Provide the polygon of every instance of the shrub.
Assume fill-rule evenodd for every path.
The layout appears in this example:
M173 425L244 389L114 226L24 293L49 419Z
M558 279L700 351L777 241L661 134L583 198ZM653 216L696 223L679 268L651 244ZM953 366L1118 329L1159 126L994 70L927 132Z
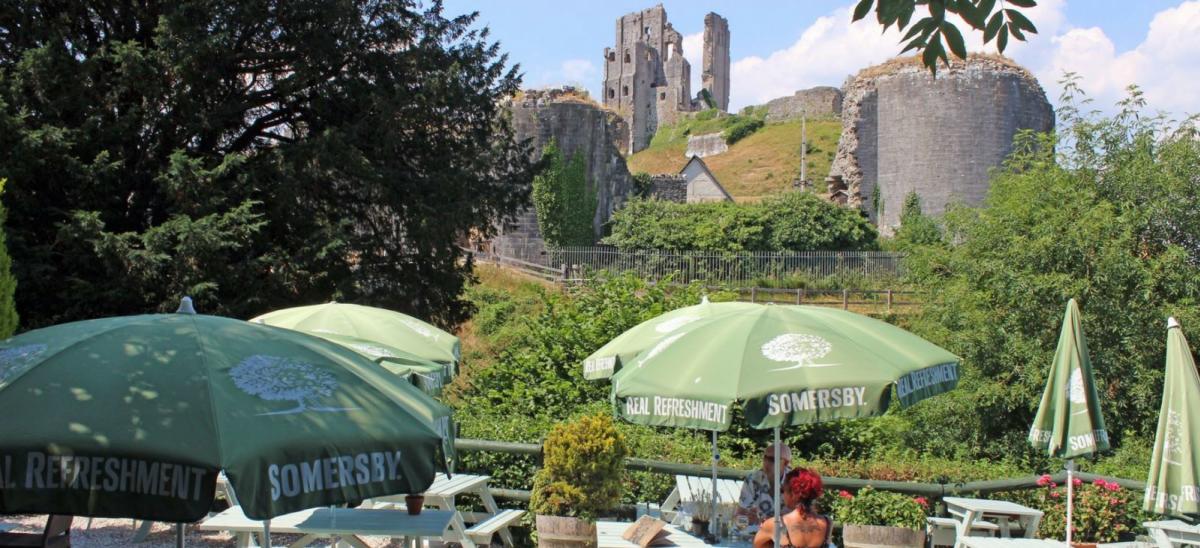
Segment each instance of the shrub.
M4 231L0 230L0 338L5 338L13 334L17 327L18 318L14 300L14 296L17 282L11 271L12 260L8 252ZM7 215L7 210L0 204L0 228L4 225ZM0 194L2 196L6 179L0 179Z
M608 414L595 414L555 426L543 444L544 465L535 478L530 508L535 514L575 517L593 520L616 505L621 498L625 468L624 459L628 452L623 436L617 430Z
M765 124L762 119L754 117L740 118L721 133L728 145L732 145L755 132Z
M836 520L843 524L891 526L922 530L924 528L928 503L923 497L912 497L897 493L879 491L867 486L854 495L844 490L840 492L837 501L833 503L833 512Z
M1116 542L1125 534L1132 533L1144 519L1140 512L1140 497L1114 483L1100 478L1088 484L1074 477L1073 540L1081 542ZM1046 538L1065 538L1066 486L1052 482L1049 475L1044 475L1037 481L1042 488L1037 497L1038 505L1045 513L1039 527L1039 535Z

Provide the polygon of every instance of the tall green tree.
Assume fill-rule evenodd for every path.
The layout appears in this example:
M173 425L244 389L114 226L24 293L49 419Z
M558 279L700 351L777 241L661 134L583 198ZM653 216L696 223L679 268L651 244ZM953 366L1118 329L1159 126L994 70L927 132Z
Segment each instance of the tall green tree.
M941 231L935 220L923 213L920 196L915 191L909 193L905 198L900 217L900 226L897 230L893 241L897 249L904 250L914 246L935 244L941 241L942 236Z
M122 3L82 0L78 2L15 2L0 11L0 175L9 178L10 245L21 290L17 305L29 326L96 316L171 309L180 294L193 294L201 311L245 317L274 308L335 298L389 307L451 323L463 315L458 295L471 270L455 243L472 231L487 234L526 199L531 173L526 146L516 142L499 103L519 89L518 74L471 15L448 17L437 0L426 8L411 0L297 1L188 0Z
M594 244L595 236L592 223L598 203L594 192L589 191L586 167L582 154L577 150L568 160L555 141L551 140L543 150L543 167L533 179L532 188L532 200L537 216L540 233L546 242L555 246L585 246Z
M1093 119L1079 116L1072 93L1078 89L1068 80L1059 136L1024 136L994 180L983 208L958 208L945 215L946 242L912 248L906 267L928 296L913 329L963 357L965 374L959 390L913 409L909 443L927 451L994 458L1032 457L1025 440L1057 342L1062 307L1072 297L1079 301L1105 417L1117 443L1153 436L1160 402L1165 318L1173 315L1192 325L1200 321L1196 306L1200 294L1200 148L1192 120L1177 125L1147 114L1136 88L1117 117Z
M18 325L18 317L14 300L17 283L12 273L12 261L7 248L5 234L3 228L7 215L7 209L0 203L0 338L6 338L13 334ZM6 180L0 178L0 196L3 196Z

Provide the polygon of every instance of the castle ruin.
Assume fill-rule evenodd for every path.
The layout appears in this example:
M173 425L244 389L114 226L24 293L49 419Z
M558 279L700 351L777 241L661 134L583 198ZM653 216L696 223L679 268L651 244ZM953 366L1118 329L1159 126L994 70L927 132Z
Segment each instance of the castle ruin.
M705 89L694 98L690 89L691 68L683 53L682 37L668 21L665 9L660 4L652 8L624 15L616 21L616 47L605 48L603 105L617 112L626 120L630 133L626 153L631 154L646 148L659 126L673 124L680 114L700 110L709 106L725 111L729 101L729 73L730 67L728 22L718 14L710 13L705 18L702 82ZM711 106L703 99L706 95L711 101Z

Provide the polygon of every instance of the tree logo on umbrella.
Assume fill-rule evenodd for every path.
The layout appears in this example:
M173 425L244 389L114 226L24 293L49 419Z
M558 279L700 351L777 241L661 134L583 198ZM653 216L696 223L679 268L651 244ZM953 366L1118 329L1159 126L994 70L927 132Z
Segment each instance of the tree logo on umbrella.
M700 317L696 316L685 315L667 320L655 326L655 331L659 333L668 333L676 330L688 324L701 319Z
M760 347L763 356L774 361L794 363L793 366L774 369L770 371L783 371L806 367L824 367L838 365L813 363L826 355L832 350L832 344L824 338L814 335L794 333L786 333L775 337Z
M24 372L46 350L47 346L43 344L31 344L0 350L0 384L5 384L9 379L14 378Z
M1166 462L1170 464L1178 466L1182 464L1180 460L1184 455L1184 447L1182 437L1182 416L1174 410L1168 410L1166 439L1164 443L1164 453L1166 453Z
M311 400L320 397L330 397L339 386L333 375L310 364L293 359L276 356L262 355L253 355L244 359L231 369L230 374L236 386L247 394L269 401L293 401L297 403L296 407L281 411L263 413L259 415L297 414L305 411L328 412L342 412L357 409L329 407L312 404Z

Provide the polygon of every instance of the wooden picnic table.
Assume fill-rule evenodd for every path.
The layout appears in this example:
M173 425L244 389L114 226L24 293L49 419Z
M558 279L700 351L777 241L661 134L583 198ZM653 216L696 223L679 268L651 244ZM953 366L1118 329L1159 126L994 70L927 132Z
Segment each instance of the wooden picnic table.
M638 545L624 539L621 535L634 523L626 522L598 521L596 525L598 541L598 548L639 548ZM711 547L701 539L693 536L673 525L666 525L663 530L668 534L667 539L673 546L697 548L702 547L707 548Z
M346 508L315 508L272 518L269 523L271 533L297 534L304 535L291 548L304 547L321 538L332 538L358 548L363 548L367 546L359 536L378 536L404 539L409 546L421 547L421 538L442 538L453 526L456 515L453 511L429 510L415 516L393 510L356 509ZM259 546L267 546L265 539L261 538L263 531L263 521L247 519L240 506L232 506L219 514L201 521L198 528L203 531L229 531L234 533L238 548L252 547L251 536L258 536Z
M466 534L459 538L448 538L447 540L461 543L466 548L475 548L477 543L485 544L493 532L498 533L506 546L511 547L515 544L508 528L509 524L516 521L525 512L518 510L501 510L489 488L490 475L456 474L449 477L444 474L437 474L433 483L423 494L425 498L425 504L456 513L456 523L478 523L470 528L463 527ZM482 513L461 512L457 510L456 497L465 494L471 494L479 497L486 511ZM394 505L404 505L404 495L372 498L368 503L376 507L381 504Z
M680 513L691 513L697 500L707 497L712 491L712 477L707 477L680 475L675 475L676 486L661 506L660 511L663 518L678 525L675 518L679 517ZM718 479L716 492L719 504L737 503L740 497L743 482L738 480Z
M1143 523L1159 548L1178 548L1184 545L1193 545L1200 546L1200 526L1188 524L1180 520L1150 521Z
M1022 538L967 537L962 540L962 545L967 548L1067 548L1066 542L1046 539Z
M942 499L946 505L948 513L955 519L956 533L955 548L963 548L968 539L983 538L987 537L970 537L969 532L973 529L977 520L996 520L1002 537L1006 538L1010 536L1009 521L1014 520L1019 522L1027 539L1032 539L1043 515L1042 511L1007 501L953 497L946 497Z

